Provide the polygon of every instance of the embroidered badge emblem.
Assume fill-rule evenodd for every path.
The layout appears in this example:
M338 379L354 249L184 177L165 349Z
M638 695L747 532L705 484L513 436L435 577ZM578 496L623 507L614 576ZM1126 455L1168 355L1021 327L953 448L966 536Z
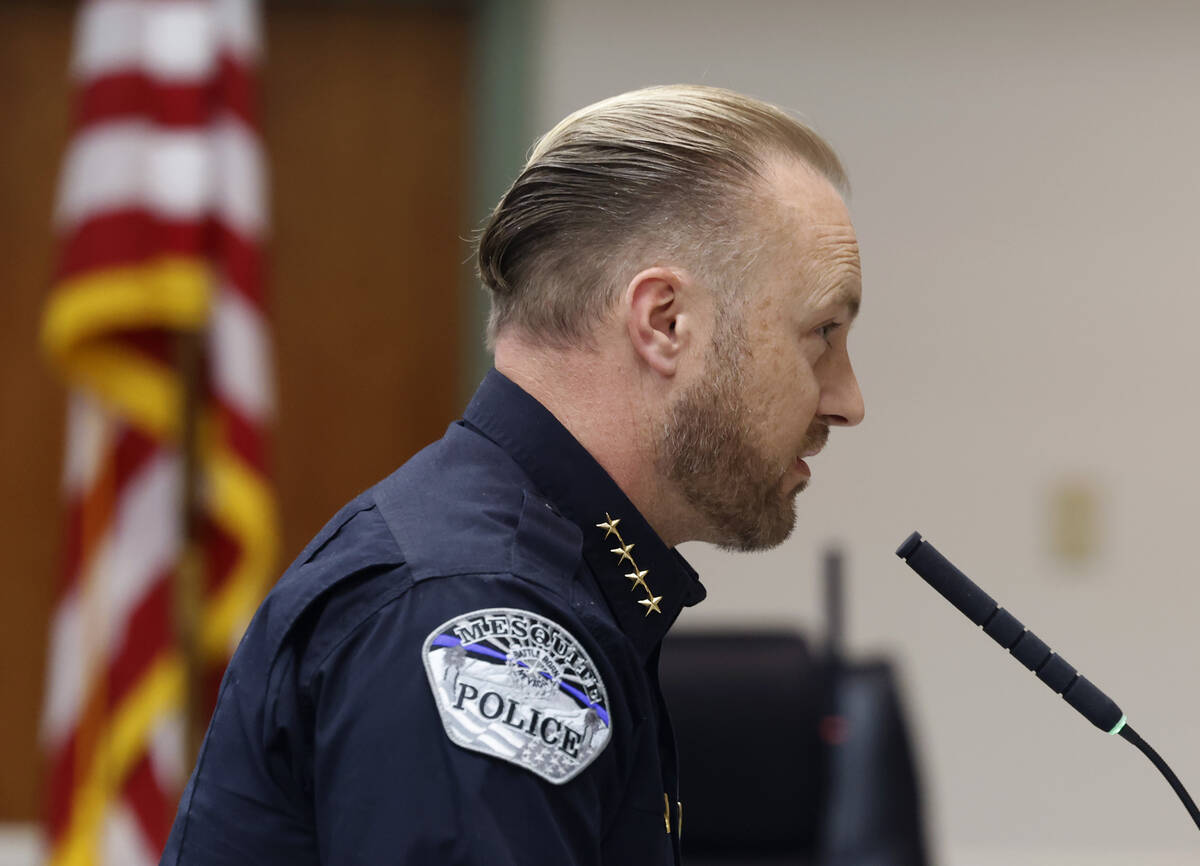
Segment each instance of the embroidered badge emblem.
M612 737L606 689L593 662L579 642L565 629L548 619L526 611L503 608L481 609L450 620L433 630L423 645L422 656L445 732L456 745L514 763L557 785L569 781L596 759Z

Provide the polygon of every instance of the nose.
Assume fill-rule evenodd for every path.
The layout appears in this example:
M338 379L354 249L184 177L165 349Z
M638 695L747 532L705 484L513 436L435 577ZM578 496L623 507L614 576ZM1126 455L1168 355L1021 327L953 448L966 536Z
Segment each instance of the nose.
M865 415L865 405L858 381L848 355L843 355L842 361L836 367L823 385L817 413L831 426L854 426L862 422Z

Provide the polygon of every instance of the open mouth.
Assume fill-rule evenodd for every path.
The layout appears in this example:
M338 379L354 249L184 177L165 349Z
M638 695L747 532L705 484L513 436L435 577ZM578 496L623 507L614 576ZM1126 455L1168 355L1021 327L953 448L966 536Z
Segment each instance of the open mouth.
M797 470L807 477L811 477L811 469L806 462L806 458L810 458L816 456L824 448L824 441L814 447L807 449L798 454L795 460L795 466Z

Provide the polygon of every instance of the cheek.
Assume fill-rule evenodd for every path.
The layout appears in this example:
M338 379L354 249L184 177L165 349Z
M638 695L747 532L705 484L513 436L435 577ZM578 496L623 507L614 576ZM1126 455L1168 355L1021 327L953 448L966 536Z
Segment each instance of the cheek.
M741 400L745 414L743 422L755 439L771 453L791 454L804 435L816 412L820 390L813 363L821 356L816 348L790 334L759 345L754 352L743 357L741 368Z
M782 420L782 436L792 447L796 447L804 438L816 416L819 400L819 392L812 381L796 382L796 386L781 403L784 410Z
M764 437L766 446L779 457L790 459L798 448L816 415L819 399L819 386L810 368L781 370L770 378L767 387L761 389L757 395L753 411L760 435Z
M766 401L772 414L778 415L785 424L794 426L802 416L810 416L815 413L820 391L820 387L811 360L798 351L788 357L786 353L780 353L773 358L765 380L769 385L769 394Z

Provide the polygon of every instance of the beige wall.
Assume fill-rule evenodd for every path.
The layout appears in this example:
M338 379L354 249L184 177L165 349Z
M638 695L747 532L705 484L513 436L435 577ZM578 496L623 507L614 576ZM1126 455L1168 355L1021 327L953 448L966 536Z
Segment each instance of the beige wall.
M801 505L802 528L790 542L766 556L736 557L697 546L686 552L706 575L711 599L683 620L689 626L745 621L817 621L816 565L821 545L836 538L850 549L852 647L888 650L901 659L922 740L937 836L944 863L1191 862L1196 850L1195 829L1161 777L1131 746L1098 733L938 598L892 555L904 535L916 527L1113 697L1194 791L1200 790L1200 749L1197 745L1200 583L1193 554L1200 503L1200 410L1195 399L1200 343L1194 334L1200 308L1200 5L1188 2L926 3L668 0L652 3L545 0L536 73L535 118L542 129L582 103L641 84L696 80L741 89L803 112L838 148L850 169L866 279L866 306L851 341L869 408L864 426L833 436ZM1078 477L1096 492L1100 542L1093 560L1074 568L1050 556L1048 507L1055 487Z

